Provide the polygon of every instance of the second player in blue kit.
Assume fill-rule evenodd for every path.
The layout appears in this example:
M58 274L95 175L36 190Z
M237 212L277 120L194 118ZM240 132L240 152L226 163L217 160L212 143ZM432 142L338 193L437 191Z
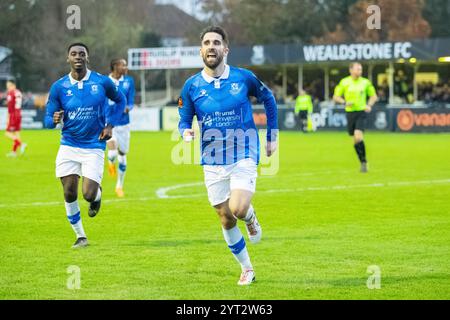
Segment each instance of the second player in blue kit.
M117 180L115 190L117 196L121 198L124 197L124 193L123 189L125 174L127 167L127 155L129 151L130 143L130 133L131 129L130 124L130 112L134 107L135 86L133 78L127 75L128 71L126 59L113 59L110 64L111 74L108 76L125 96L127 101L125 109L121 114L117 115L119 117L117 124L112 131L112 138L107 142L108 150L108 171L110 176L115 177L117 176ZM109 99L106 102L109 107L106 108L106 112L110 113L118 109L115 102ZM118 175L115 164L117 159L119 166Z

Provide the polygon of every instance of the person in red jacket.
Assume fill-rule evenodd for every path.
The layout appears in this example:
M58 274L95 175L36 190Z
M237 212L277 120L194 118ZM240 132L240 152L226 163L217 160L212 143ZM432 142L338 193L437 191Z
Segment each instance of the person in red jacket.
M5 134L7 138L13 140L13 147L11 152L6 155L9 157L17 157L17 151L20 147L20 154L24 153L26 147L26 143L22 143L20 136L21 124L22 93L17 89L16 84L14 80L8 80L6 84L7 90L7 100L8 116L6 132Z

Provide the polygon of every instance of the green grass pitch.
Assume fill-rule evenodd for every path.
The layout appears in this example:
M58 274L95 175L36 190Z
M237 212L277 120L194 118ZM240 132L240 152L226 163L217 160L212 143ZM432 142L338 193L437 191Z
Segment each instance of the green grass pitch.
M80 201L84 226L91 244L87 249L73 250L74 234L65 216L60 182L54 178L54 164L59 142L59 131L25 131L21 134L29 146L26 156L16 159L5 158L11 144L4 138L0 143L0 299L441 299L450 299L450 134L409 135L368 132L366 136L370 173L365 175L358 172L358 163L349 137L344 133L318 133L307 135L284 132L280 134L280 168L277 176L262 176L258 179L254 205L264 232L262 242L256 245L247 243L258 281L250 287L237 287L240 269L223 240L219 221L207 200L201 167L197 165L173 165L170 152L176 143L170 140L170 133L133 133L125 185L126 199L118 200L114 193L115 181L105 174L103 182L103 204L99 215L93 219L87 217L87 202ZM78 266L80 270L81 288L73 291L67 288L68 266ZM368 289L366 282L370 275L367 270L373 264L381 269L381 289ZM179 198L157 198L156 190L180 184L195 184L167 192Z

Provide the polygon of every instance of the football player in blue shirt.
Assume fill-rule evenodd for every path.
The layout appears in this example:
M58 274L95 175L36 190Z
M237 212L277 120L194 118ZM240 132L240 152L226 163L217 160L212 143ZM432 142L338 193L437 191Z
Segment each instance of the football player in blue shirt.
M45 123L45 128L55 128L57 124L62 123L62 132L61 145L56 158L56 177L61 178L64 194L67 217L78 238L72 248L84 247L88 245L87 239L82 225L78 200L78 188L79 178L83 176L82 187L83 198L90 203L88 215L94 217L99 211L101 203L101 184L104 162L104 152L107 140L111 138L113 126L118 123L118 119L115 115L122 113L125 108L126 98L109 78L87 68L89 52L88 47L80 42L69 45L67 61L71 67L70 73L54 83L51 88L46 110ZM104 111L106 96L117 103L111 117Z
M185 141L190 141L195 137L192 127L193 117L196 116L200 127L202 162L209 201L220 217L223 233L226 243L241 266L242 271L238 285L248 285L255 281L255 273L252 266L243 236L236 224L238 219L244 221L250 242L255 243L260 242L262 231L251 203L255 190L259 157L259 143L258 132L254 122L250 96L256 97L259 102L264 104L267 117L267 136L266 153L269 157L275 152L277 145L277 106L272 92L250 71L229 66L225 62L225 58L229 52L227 34L221 27L210 26L202 32L200 53L204 63L204 69L186 81L179 102L179 111L180 117L179 130Z
M127 65L127 61L124 59L113 59L110 64L111 71L110 78L119 88L125 96L127 100L127 105L124 112L120 116L118 124L113 128L112 137L107 143L108 151L108 171L110 176L115 177L117 174L115 163L116 159L118 160L119 166L117 181L115 189L116 194L119 198L124 197L123 187L125 174L127 167L127 154L129 150L130 140L130 121L129 112L133 109L134 105L135 86L133 78L127 75L128 70ZM114 108L107 108L106 111L109 112L115 109L114 106L115 102L108 99L107 103Z

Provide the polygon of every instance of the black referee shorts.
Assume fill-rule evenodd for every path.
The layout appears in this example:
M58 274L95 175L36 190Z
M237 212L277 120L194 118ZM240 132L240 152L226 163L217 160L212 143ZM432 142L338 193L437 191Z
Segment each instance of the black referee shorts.
M306 120L308 117L308 111L306 110L300 110L299 113L299 119L302 120Z
M356 130L365 131L366 125L367 113L364 111L358 111L354 112L347 112L347 124L348 134L353 137L355 129Z

